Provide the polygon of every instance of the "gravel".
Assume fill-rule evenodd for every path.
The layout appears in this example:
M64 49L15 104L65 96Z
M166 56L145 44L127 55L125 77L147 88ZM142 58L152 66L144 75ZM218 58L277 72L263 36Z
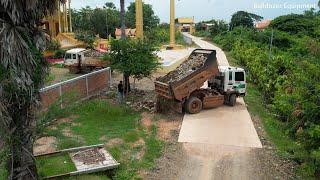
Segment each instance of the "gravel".
M94 50L87 50L89 51L85 51L84 55L86 56L84 57L95 57L100 58L98 57L103 57L104 53Z
M176 82L186 77L195 71L204 66L204 64L207 58L208 54L197 54L190 57L174 70L170 72L166 75L157 79L157 80L161 82L166 83Z

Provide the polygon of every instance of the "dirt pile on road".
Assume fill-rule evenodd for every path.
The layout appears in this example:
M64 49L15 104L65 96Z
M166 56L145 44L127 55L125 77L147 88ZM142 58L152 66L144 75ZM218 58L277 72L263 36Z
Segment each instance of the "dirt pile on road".
M207 58L208 54L197 54L190 57L174 70L170 72L166 75L157 79L157 81L163 82L166 83L175 82L180 80L186 77L195 71L204 66L204 64Z

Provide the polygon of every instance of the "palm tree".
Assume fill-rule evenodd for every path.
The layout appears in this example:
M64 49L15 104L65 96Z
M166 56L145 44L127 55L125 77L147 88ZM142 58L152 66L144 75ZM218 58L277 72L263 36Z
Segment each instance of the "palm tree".
M45 47L45 42L44 33L38 28L44 16L49 13L53 13L57 6L56 1L48 0L0 0L0 128L0 136L3 140L8 154L6 167L9 173L9 179L17 179L22 180L37 179L37 171L33 154L33 141L36 121L34 116L39 103L39 90L42 84L47 71L47 65L41 54Z

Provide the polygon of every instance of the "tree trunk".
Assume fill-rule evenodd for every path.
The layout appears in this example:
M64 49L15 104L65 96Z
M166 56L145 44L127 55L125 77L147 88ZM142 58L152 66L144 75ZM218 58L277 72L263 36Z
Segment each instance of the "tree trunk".
M126 95L131 91L130 84L130 79L129 78L130 76L126 74L124 74L124 91Z
M20 180L29 180L38 179L37 173L37 169L35 160L33 156L33 140L34 134L33 134L35 126L35 119L34 114L30 104L28 102L22 106L16 107L16 111L12 109L10 113L14 122L12 124L10 129L14 129L9 146L11 151L11 155L8 160L7 166L9 171L9 179Z
M125 24L125 2L124 0L120 0L120 13L121 29L121 39L125 39L126 38L125 29L126 29Z

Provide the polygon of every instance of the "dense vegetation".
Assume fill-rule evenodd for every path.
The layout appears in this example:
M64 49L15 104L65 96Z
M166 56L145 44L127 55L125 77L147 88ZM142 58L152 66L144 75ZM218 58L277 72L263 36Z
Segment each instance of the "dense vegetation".
M143 3L143 22L144 30L149 30L153 28L157 27L160 21L159 17L155 15L155 14L152 8L152 5ZM136 19L136 15L135 2L133 2L128 6L128 10L126 13L126 22L128 27L135 27Z
M262 94L267 107L283 125L283 130L284 134L296 142L290 145L281 147L285 152L287 156L294 159L301 165L299 170L302 175L308 177L320 177L320 171L320 82L320 12L310 10L301 15L292 14L276 18L272 22L271 27L263 31L258 31L249 26L246 27L242 26L234 28L232 31L225 31L216 36L212 36L214 42L220 45L224 50L229 51L231 56L236 59L238 63L245 67L249 77L249 81L254 82Z
M72 17L73 27L76 32L83 31L87 33L92 33L101 37L106 38L110 35L115 37L115 29L120 27L120 12L111 1L110 3L106 3L104 7L92 9L92 8L88 6L79 10L72 9ZM144 16L143 21L145 30L149 30L158 26L159 24L159 17L156 16L153 10L151 5L143 3L143 12ZM135 3L131 3L128 8L125 14L125 23L126 27L131 28L135 28Z

